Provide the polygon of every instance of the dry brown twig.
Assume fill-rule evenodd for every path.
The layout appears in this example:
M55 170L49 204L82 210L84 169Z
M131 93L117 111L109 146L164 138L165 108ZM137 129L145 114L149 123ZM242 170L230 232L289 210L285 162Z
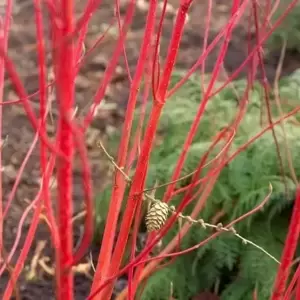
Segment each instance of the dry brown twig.
M28 273L26 275L27 280L32 280L37 278L37 269L42 252L43 251L45 247L47 242L44 240L40 240L42 241L38 241L33 258L32 259L30 264Z
M32 259L30 264L29 269L26 275L27 280L33 280L38 278L38 267L40 267L43 272L50 276L55 276L55 266L49 266L49 262L51 261L50 257L46 256L42 256L42 253L45 247L47 242L44 240L40 240L37 244L34 255ZM92 266L90 261L86 262L88 263L82 263L72 267L72 271L76 274L82 274L89 278L90 279L92 279L90 272Z
M280 98L279 85L279 81L282 70L284 60L286 51L287 41L286 39L283 39L283 43L280 55L279 61L277 66L276 71L274 82L274 92L276 105L279 112L281 118L284 114L281 103ZM287 136L285 128L285 122L287 122L283 120L280 124L283 134L284 144L286 152L287 160L290 171L291 176L293 180L297 186L298 182L295 170L293 165L293 161L289 145L288 146Z
M79 212L74 216L73 215L72 222L73 223L85 217L86 215L86 211L84 208L83 210Z
M52 277L53 276L55 276L55 268L53 267L48 266L47 264L50 260L50 258L46 256L43 257L38 261L39 265L44 272L48 275Z
M91 263L89 262L85 263L82 263L72 267L72 272L75 274L79 274L84 275L88 278L92 280L94 278L93 277L90 273L91 267ZM38 263L39 265L46 274L52 277L53 276L55 276L55 267L54 263L53 266L49 266L48 264L51 259L50 258L45 256L38 260Z

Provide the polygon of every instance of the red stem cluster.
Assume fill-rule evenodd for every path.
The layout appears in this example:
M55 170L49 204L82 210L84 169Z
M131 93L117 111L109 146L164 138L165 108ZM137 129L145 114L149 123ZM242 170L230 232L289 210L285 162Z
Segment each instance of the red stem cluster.
M167 12L167 0L160 6L158 0L149 1L146 23L139 56L133 77L131 76L126 50L127 35L135 15L136 0L129 1L122 20L120 10L120 0L115 0L115 15L110 24L117 24L118 36L115 47L87 114L80 120L74 116L75 90L75 79L86 58L104 40L109 29L95 41L94 45L84 54L84 42L89 29L89 23L96 9L101 9L102 1L90 0L76 23L74 10L75 0L34 0L39 88L34 95L39 97L39 117L33 109L31 99L33 95L28 95L6 48L12 11L12 1L7 1L5 19L0 18L0 121L3 117L2 104L21 104L36 135L19 171L5 207L3 207L2 176L0 171L0 250L3 246L3 222L8 213L25 167L39 139L40 143L40 168L42 181L39 191L22 215L14 245L6 257L0 252L0 276L10 264L19 244L24 221L30 211L34 210L27 235L2 298L8 300L12 295L34 239L42 212L46 218L56 256L56 299L74 300L74 288L72 266L79 262L89 248L93 234L93 215L91 170L84 141L84 135L94 118L95 112L103 99L121 56L123 55L130 85L130 89L116 163L128 174L132 170L133 162L137 161L127 198L124 197L127 182L122 173L116 170L108 213L92 287L88 299L108 300L112 297L114 284L117 278L124 274L128 274L128 286L117 299L135 299L140 283L158 268L165 257L173 259L200 247L221 233L216 233L188 249L179 250L179 242L192 226L188 223L183 224L176 236L156 257L150 257L150 252L174 224L187 205L194 203L191 218L197 218L204 207L222 169L249 145L269 130L273 130L274 142L278 150L274 127L300 111L299 107L273 122L269 102L269 86L266 78L261 51L263 44L297 2L293 0L275 23L271 25L271 1L267 0L262 11L263 4L255 0L233 0L230 17L226 25L209 45L208 40L214 2L209 0L207 14L203 52L183 78L170 90L169 83L174 70L187 17L193 0L180 0L167 53L163 63L160 56L160 41ZM204 74L206 57L222 41L208 87L202 83L203 93L201 101L195 109L195 115L163 198L163 202L171 202L174 196L184 193L180 204L161 230L150 235L143 250L137 256L135 248L142 215L141 210L147 173L161 115L166 103L198 68ZM176 184L180 178L190 147L199 128L208 103L241 72L245 66L249 67L248 83L239 105L235 119L223 130L216 134L210 147L205 155L201 157L188 186L176 190ZM263 77L264 97L267 109L268 125L235 152L231 154L230 147L240 124L247 110L249 93L253 85L258 66L262 69ZM300 232L300 188L298 188L292 217L274 288L272 300L287 298L294 290L300 298L299 267L288 288L286 287ZM257 43L248 46L248 56L222 86L213 89L222 68L234 29L249 9L252 13L249 24L254 21ZM82 181L86 213L83 237L77 250L73 250L73 158L78 153L82 167ZM54 140L47 136L47 117L49 110L49 87L55 90L58 109L57 131ZM20 99L3 102L4 71L6 71ZM137 129L133 132L133 120L139 94L143 87L142 109ZM53 211L50 189L50 178L55 174L57 181L57 212ZM48 51L44 29L44 9L48 10L50 21L50 51ZM46 61L47 51L52 54L54 80L48 83ZM149 119L144 118L151 87L153 99ZM258 210L268 200L269 194L260 206L228 225L230 227ZM121 266L125 251L130 245L130 258L125 267ZM218 156L208 162L208 156L217 146L222 148ZM122 203L126 208L119 222ZM202 175L204 166L209 166L206 176ZM3 155L0 151L0 168ZM0 122L0 134L3 126Z
M72 224L73 206L72 202L73 192L73 167L72 162L74 151L73 133L70 124L73 112L74 99L75 59L75 46L73 41L63 42L61 40L73 32L74 25L73 0L61 1L60 12L61 10L61 24L58 25L54 33L55 38L55 42L61 44L54 50L55 60L54 70L57 80L57 95L60 115L58 127L58 143L60 151L68 158L68 162L62 159L58 160L57 180L58 188L58 228L60 240L60 247L56 254L57 290L57 299L61 300L66 299L73 299L73 274L68 262L73 261L73 231Z

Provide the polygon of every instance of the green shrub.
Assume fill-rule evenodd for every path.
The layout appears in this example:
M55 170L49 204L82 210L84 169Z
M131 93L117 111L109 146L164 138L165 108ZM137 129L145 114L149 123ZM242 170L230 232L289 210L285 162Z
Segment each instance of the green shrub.
M275 130L283 163L284 175L281 170L272 132L269 131L238 155L229 165L224 168L200 216L207 221L222 209L227 213L221 221L226 223L254 208L268 194L270 182L273 187L273 195L263 211L251 217L236 227L241 235L256 243L279 260L288 224L288 218L294 198L295 185L290 176L287 160L282 127L276 125ZM251 299L254 288L258 290L258 299L268 299L278 265L263 252L250 245L245 245L233 235L228 233L220 236L208 244L186 255L177 258L173 264L157 272L149 278L142 295L142 300L167 299L172 285L175 299L186 300L201 291L218 287L221 299L228 300ZM193 121L201 96L199 78L195 75L168 101L161 118L158 138L159 144L152 152L147 179L147 187L152 187L157 179L160 184L169 181L188 131ZM239 109L237 104L245 89L246 81L233 82L235 89L226 88L209 102L184 166L185 174L190 173L210 146L213 136L232 121ZM251 92L249 106L231 147L231 151L235 150L261 130L260 120L263 90L257 83ZM300 161L300 151L299 128L288 121L285 125L286 136L293 162ZM291 101L299 101L299 78L296 73L280 82L280 92L284 97L288 96ZM185 249L198 243L211 234L210 230L206 230L194 225L182 240L180 247ZM175 225L162 242L166 245L174 236L178 229ZM110 199L101 194L100 201L96 201L97 211L105 211L100 207ZM156 191L156 198L161 199L165 189L161 188ZM294 164L296 173L299 177L300 171L300 164ZM181 201L179 196L171 202L176 206ZM180 72L175 74L173 79L175 83L181 76ZM273 104L272 112L276 119L277 109ZM190 213L192 205L183 212L187 215ZM114 149L115 140L107 149ZM184 186L189 182L185 180L178 185ZM216 148L212 156L219 152L221 148Z
M283 40L287 42L287 49L295 51L300 52L300 6L298 5L290 11L284 20L276 30L271 34L270 38L268 38L267 45L270 50L280 50L283 44ZM278 10L273 19L273 22L275 22L277 18L281 16L281 9ZM283 5L287 6L287 3L283 3ZM290 2L289 0L285 2Z

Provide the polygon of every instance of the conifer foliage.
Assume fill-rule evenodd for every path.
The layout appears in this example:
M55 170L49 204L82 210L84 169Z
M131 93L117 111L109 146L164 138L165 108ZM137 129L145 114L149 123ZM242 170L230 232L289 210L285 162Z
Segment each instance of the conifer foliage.
M278 154L271 131L268 131L243 151L229 164L223 169L200 217L208 222L220 211L224 212L221 222L225 224L254 208L266 196L270 182L273 188L273 195L263 210L247 219L236 227L240 234L261 247L279 260L283 246L291 210L294 199L295 184L292 178L287 158L289 152L297 175L300 175L300 165L294 162L300 161L300 148L299 129L296 120L291 119L274 127L279 147L283 170L279 162ZM173 298L180 300L189 299L201 291L210 290L215 291L224 300L253 299L253 291L257 291L257 299L269 299L278 264L264 253L251 245L245 245L229 232L221 235L204 246L188 254L176 258L173 263L154 273L147 281L142 293L142 300L162 300L169 299L171 289ZM187 133L195 115L195 106L201 101L200 78L194 75L167 103L161 119L157 144L151 156L146 186L151 187L158 183L167 183L171 176ZM227 87L211 99L192 145L189 149L188 158L185 164L185 173L189 174L210 146L213 136L232 121L238 110L238 104L246 85L246 81L241 80L233 83L233 87ZM262 129L261 116L263 88L257 83L250 94L247 112L235 137L230 152L237 149ZM280 82L280 95L282 99L288 99L289 105L282 108L287 112L300 98L299 72L297 71ZM198 226L193 226L180 242L180 248L185 249L198 243L213 233ZM102 194L95 200L97 225L100 230L108 197ZM167 244L178 231L178 227L173 227L163 240L163 244ZM275 103L271 101L271 107L274 120L279 117ZM156 199L162 197L165 188L158 188L156 192ZM182 76L180 71L173 76L174 84ZM180 201L180 195L170 203L176 206ZM188 178L178 184L185 187L189 182ZM114 149L114 140L112 139L109 150ZM187 216L190 212L188 206L183 213Z

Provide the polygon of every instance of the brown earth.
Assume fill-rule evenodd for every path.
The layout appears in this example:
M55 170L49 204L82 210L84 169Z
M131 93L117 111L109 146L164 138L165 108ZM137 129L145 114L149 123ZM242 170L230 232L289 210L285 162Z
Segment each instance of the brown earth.
M106 93L105 98L107 104L97 116L89 132L87 141L94 182L94 193L97 194L108 180L108 164L94 144L96 137L106 136L111 132L120 128L128 94L129 87L128 80L124 66L124 59L121 59L116 73ZM28 93L34 93L38 87L38 72L36 66L35 33L32 0L17 0L12 21L12 29L9 42L9 54L17 67ZM3 151L3 175L4 205L16 179L16 175L33 140L33 131L21 106L4 106L2 139L7 138ZM28 204L25 199L32 199L37 191L40 178L39 171L38 148L37 144L24 170L17 192L5 221L4 238L6 251L10 250L14 242L19 221L24 209ZM76 103L80 113L90 103L93 95L102 77L115 46L116 39L112 32L88 59L81 72L76 83ZM21 299L54 299L54 291L52 277L41 272L41 268L37 267L36 279L30 280L26 279L37 247L43 240L47 243L41 255L51 257L52 253L49 239L49 234L45 226L41 226L38 231L23 273L18 283ZM190 68L202 52L205 23L205 17L207 9L205 1L196 1L191 9L177 60L177 67L184 69ZM126 53L132 75L139 53L139 47L143 33L147 8L144 1L138 1L135 17L128 36ZM225 69L229 74L245 60L247 43L245 29L245 24L241 23L230 42L224 65ZM105 0L93 17L86 42L86 48L88 49L110 21L114 14L112 0ZM209 42L214 38L227 21L230 13L230 4L224 0L214 1ZM82 197L79 165L76 161L74 172L74 194L75 214L82 210ZM75 299L85 299L88 293L91 280L83 274L75 276ZM170 9L164 25L163 36L161 42L161 54L164 58L173 26L174 10ZM284 65L283 74L287 74L300 66L300 58L297 54L289 53L286 57ZM274 78L278 57L278 52L266 59L266 71L270 81ZM206 72L212 72L218 53L217 49L206 59ZM5 99L14 100L16 96L8 79L5 86ZM23 228L23 234L16 253L21 249L25 235L30 224L30 218L26 218ZM0 295L3 293L9 274L5 272L0 281ZM75 240L80 236L81 222L76 228ZM34 97L32 104L36 111L39 107ZM53 134L56 128L50 125L49 134ZM52 112L54 120L57 113L54 105ZM176 5L179 1L172 0L168 3ZM78 11L81 12L82 5L79 0ZM93 252L97 253L98 249L96 244ZM123 285L125 281L119 281L117 285ZM125 4L121 11L125 11ZM241 76L246 75L244 70Z

